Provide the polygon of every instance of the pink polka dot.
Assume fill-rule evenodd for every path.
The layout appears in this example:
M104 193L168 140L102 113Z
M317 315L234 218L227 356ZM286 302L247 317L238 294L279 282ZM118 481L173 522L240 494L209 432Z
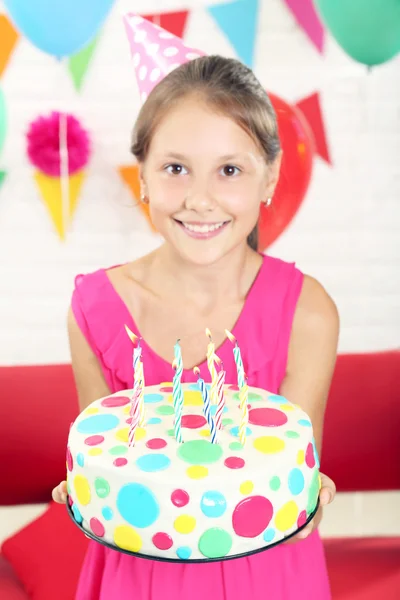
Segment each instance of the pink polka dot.
M118 396L112 397L112 396L102 400L101 405L108 408L119 407L123 406L129 403L130 401L129 397L123 396Z
M244 467L245 463L245 462L242 458L238 457L228 457L224 462L225 466L226 466L231 469L239 469Z
M249 411L252 407L251 404L248 404L248 409ZM240 407L241 409L240 404L237 405L239 409Z
M183 428L195 429L203 427L207 422L204 416L200 415L196 415L190 414L188 415L183 415L182 417L181 424Z
M152 541L155 547L161 550L167 550L172 547L173 543L173 541L171 537L166 533L162 532L158 532L153 536Z
M302 527L300 526L304 525L307 520L307 515L306 511L302 511L299 516L297 522L297 527Z
M172 393L173 391L173 387L161 387L159 390L160 392L165 393Z
M249 423L255 425L267 427L274 427L284 425L288 420L287 415L283 412L277 409L271 408L257 408L249 411Z
M105 529L102 523L96 518L91 518L90 521L90 527L93 533L98 537L103 537L105 533Z
M73 501L71 497L72 496L68 496L68 502L70 507L72 507L73 503Z
M238 385L230 385L228 389L231 390L235 391L239 391L239 389Z
M152 439L151 439L146 442L146 446L151 449L159 449L164 448L167 444L167 443L164 439L160 438L154 438Z
M72 471L73 469L73 460L72 455L70 451L69 447L67 448L66 457L67 467L69 471Z
M190 499L189 494L185 491L181 489L177 489L172 492L171 496L171 500L174 505L178 507L182 507L188 504Z
M128 461L126 460L128 459L121 457L117 457L113 462L114 465L118 467L126 465Z
M130 417L127 419L126 420L125 422L128 424L131 424L132 422L132 417Z
M85 439L84 443L87 445L92 446L94 446L100 444L104 441L104 437L100 435L94 435Z
M315 465L315 460L313 447L311 443L309 443L307 447L305 461L306 459L306 463L309 468L313 468Z
M241 537L252 538L256 537L262 533L267 527L270 522L273 515L273 507L270 501L266 498L262 496L250 496L238 503L233 512L232 517L232 523L235 533Z

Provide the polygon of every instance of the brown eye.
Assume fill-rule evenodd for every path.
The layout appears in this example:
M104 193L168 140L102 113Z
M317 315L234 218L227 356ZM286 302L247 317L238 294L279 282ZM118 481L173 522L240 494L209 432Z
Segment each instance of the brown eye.
M230 165L225 165L222 170L224 175L228 177L230 177L238 174L240 171L236 166Z
M179 175L185 172L186 170L182 165L178 164L171 164L167 166L166 169L170 174L175 175Z

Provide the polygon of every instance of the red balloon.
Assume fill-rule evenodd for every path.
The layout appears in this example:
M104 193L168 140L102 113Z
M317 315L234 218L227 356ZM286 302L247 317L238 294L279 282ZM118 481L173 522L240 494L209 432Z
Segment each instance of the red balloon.
M293 219L303 200L311 177L313 156L315 149L312 132L305 118L299 109L273 94L268 94L276 112L279 132L283 152L280 176L271 205L267 207L262 205L260 212L259 227L259 251L264 250L275 241Z

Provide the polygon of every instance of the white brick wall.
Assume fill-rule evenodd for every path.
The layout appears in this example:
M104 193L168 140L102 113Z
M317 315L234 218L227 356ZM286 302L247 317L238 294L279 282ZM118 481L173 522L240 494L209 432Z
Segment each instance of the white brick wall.
M158 245L158 238L150 233L143 218L132 205L130 195L121 182L115 167L130 162L129 136L138 108L136 89L120 15L124 9L149 12L170 9L194 8L187 27L186 43L210 52L234 56L234 51L204 8L206 2L199 0L174 1L162 0L119 0L107 23L81 93L76 93L65 68L21 39L1 82L8 106L9 130L0 165L9 172L0 194L0 364L43 363L68 360L65 320L74 274L130 259ZM360 351L400 346L400 280L398 266L400 255L400 58L369 72L345 55L332 39L328 37L325 55L321 58L308 41L281 0L265 0L262 4L255 70L265 87L290 101L295 101L317 90L321 93L333 162L332 169L317 159L314 164L313 179L303 207L292 225L270 249L270 253L297 262L302 269L321 279L338 303L342 322L340 349ZM34 185L31 168L25 157L25 132L31 119L52 109L62 109L75 113L92 133L94 152L77 212L67 242L63 245L55 234Z

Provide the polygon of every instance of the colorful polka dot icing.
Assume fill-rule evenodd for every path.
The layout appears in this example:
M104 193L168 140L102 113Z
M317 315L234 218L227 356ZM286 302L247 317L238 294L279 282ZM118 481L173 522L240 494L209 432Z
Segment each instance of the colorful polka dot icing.
M183 444L178 444L174 437L174 414L170 384L165 383L145 389L145 424L136 430L135 447L128 447L130 389L96 401L77 418L70 431L66 458L70 506L75 520L91 535L118 548L152 557L185 561L219 559L259 550L283 540L304 524L316 507L320 486L319 463L310 420L304 412L281 396L254 388L249 389L250 408L246 442L243 447L239 440L240 411L236 386L225 386L226 403L222 430L218 432L218 444L211 444L209 430L204 417L201 396L194 384L184 384L184 409L182 421Z

